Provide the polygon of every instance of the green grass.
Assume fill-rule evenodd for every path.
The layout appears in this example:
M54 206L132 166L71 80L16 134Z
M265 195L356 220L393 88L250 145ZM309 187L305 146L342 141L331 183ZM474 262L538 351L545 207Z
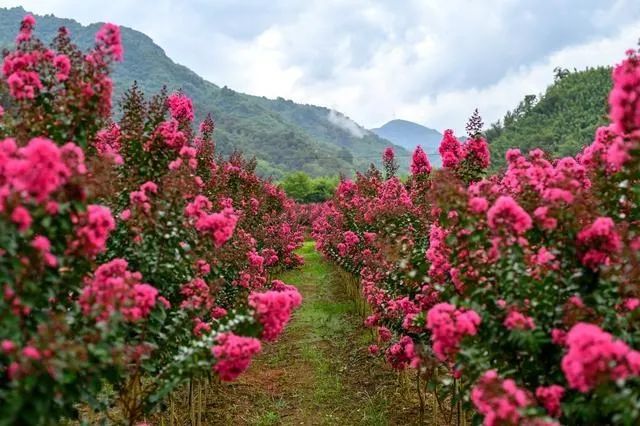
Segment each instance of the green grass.
M313 242L306 242L298 252L306 261L301 268L279 274L276 278L297 287L303 296L303 302L278 342L265 346L265 351L254 362L250 370L236 383L220 389L220 397L211 424L288 425L365 425L414 424L417 407L413 398L397 387L397 375L388 369L380 359L371 359L365 349L371 342L371 332L362 327L362 320L355 303L346 296L341 274L316 251Z

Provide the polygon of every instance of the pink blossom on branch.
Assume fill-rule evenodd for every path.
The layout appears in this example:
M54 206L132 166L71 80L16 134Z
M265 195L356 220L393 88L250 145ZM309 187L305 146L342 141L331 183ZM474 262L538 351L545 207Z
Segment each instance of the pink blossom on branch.
M220 213L207 214L200 217L196 223L196 229L201 232L210 234L216 247L220 247L232 237L238 218L230 208L224 208Z
M480 316L474 310L460 310L448 303L439 303L432 307L427 314L427 327L432 333L433 350L437 358L442 361L453 360L459 349L460 342L464 337L475 335L481 322Z
M507 315L503 323L506 328L510 330L531 330L535 329L535 322L532 318L521 313L516 310L511 310Z
M429 175L431 171L431 166L426 153L419 144L414 151L412 156L412 160L410 168L412 175L415 176Z
M395 157L395 155L394 151L392 147L386 147L383 152L383 162L385 162L389 163L393 161Z
M123 49L120 31L120 28L116 25L109 23L105 23L97 33L95 38L96 44L96 51L101 54L103 58L108 58L117 61L122 61L123 57Z
M82 214L79 220L79 225L76 229L76 239L71 243L71 247L79 250L83 253L91 257L103 252L106 248L106 244L110 234L115 228L115 221L109 208L101 205L89 205L86 212Z
M121 144L121 134L119 124L112 123L104 129L100 130L96 135L94 142L94 146L97 152L102 156L104 156L113 160L115 164L123 164L124 161L120 154Z
M561 361L561 366L570 387L584 393L588 392L603 382L625 379L631 376L640 376L640 352L632 349L624 342L615 338L610 334L605 332L596 325L585 323L577 323L569 332L566 339L567 352Z
M463 150L461 144L451 129L447 129L444 133L443 138L440 144L439 151L441 155L443 168L454 168L463 160L464 156Z
M466 141L463 148L464 152L464 157L465 161L472 161L479 167L483 169L487 168L490 164L490 153L487 142L484 138L479 137L475 137L470 139Z
M219 335L216 339L216 343L211 349L211 354L217 359L212 371L217 373L222 381L232 381L235 379L249 367L252 357L261 351L261 345L259 340L251 337L244 337L235 335L231 332L227 332Z
M292 311L302 303L302 297L296 288L291 288L280 291L268 291L263 293L253 292L249 295L249 304L256 312L257 319L263 327L262 336L265 340L273 341L279 336L283 329L290 319Z
M554 417L560 417L561 413L561 400L566 390L562 386L556 385L550 385L552 386L542 387L542 386L537 388L535 393L536 397L545 408L549 414Z
M599 217L591 224L581 230L577 237L578 245L583 248L583 252L581 260L584 265L594 270L601 266L606 266L610 264L612 260L612 256L620 251L622 247L621 239L615 228L615 224L611 218L607 217Z
M142 277L139 272L132 272L128 270L128 263L123 259L115 259L98 267L92 277L87 279L79 300L79 304L84 315L94 317L99 321L106 321L117 311L128 321L134 322L147 317L155 305L158 292L154 287L141 282Z
M487 213L488 224L490 228L495 230L504 229L515 232L515 234L522 234L532 227L532 220L528 213L510 196L500 196Z
M170 113L173 118L179 122L189 122L193 121L194 117L193 105L191 99L182 93L177 92L170 95L167 100L167 104L169 108Z
M621 133L629 133L640 129L640 58L637 52L630 50L627 58L620 64L615 67L613 73L613 87L610 93L609 98L610 114L611 120L617 131Z
M487 426L514 425L520 424L523 417L522 410L531 405L532 401L531 395L525 390L518 387L513 379L501 379L495 370L490 370L485 372L471 390L471 399L476 408L484 417L483 425Z

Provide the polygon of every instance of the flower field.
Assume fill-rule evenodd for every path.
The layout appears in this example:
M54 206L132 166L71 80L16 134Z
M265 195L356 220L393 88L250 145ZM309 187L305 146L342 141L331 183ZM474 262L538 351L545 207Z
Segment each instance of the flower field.
M464 142L447 129L439 148L443 168L435 169L421 146L414 151L407 179L402 179L393 148L381 152L383 166L342 178L332 199L319 205L298 205L276 184L255 174L257 163L237 153L224 157L216 150L214 121L211 116L197 124L192 100L180 91L145 95L135 83L114 106L112 68L125 57L119 26L105 23L96 34L92 49L81 51L63 27L49 46L37 38L35 18L27 14L20 24L14 45L4 53L0 85L0 425L95 424L174 424L174 396L188 394L180 424L202 425L202 415L235 424L251 404L272 404L300 424L319 421L377 423L382 417L419 424L551 425L640 424L640 52L631 50L613 70L608 125L597 129L592 142L574 157L553 158L538 148L527 153L512 148L506 155L507 169L492 173L489 147L478 111L468 121ZM394 375L377 374L377 361L399 371L398 382L411 376L420 405L418 414L400 405ZM357 353L363 333L348 322L357 307L373 340L364 354ZM250 391L224 385L250 375L251 361L262 353L274 362L256 362L261 370L244 383ZM287 337L285 359L270 352L292 319L293 334ZM234 418L204 413L204 404L225 411L224 401ZM193 396L215 388L214 402ZM289 400L278 399L270 393L277 384ZM294 315L304 302L299 287L312 298ZM357 291L349 295L348 282L357 282ZM305 233L316 241L303 244ZM311 411L322 407L325 418Z
M183 384L207 376L232 381L248 367L252 358L261 351L262 342L276 339L302 300L296 288L268 278L275 271L295 267L302 261L293 251L302 244L302 234L294 219L294 205L279 188L253 174L255 165L236 154L226 161L216 156L213 138L214 122L209 117L194 131L192 101L181 93L159 93L147 99L135 85L125 95L118 120L112 117L110 68L124 57L119 28L108 23L97 32L93 50L81 52L63 27L49 48L34 36L35 19L28 14L21 23L15 46L4 57L0 90L2 105L0 127L0 272L2 291L0 302L0 424L57 424L60 419L78 417L78 410L118 411L114 423L136 424Z
M524 154L515 148L506 153L507 169L489 175L489 149L481 131L481 118L475 113L467 125L468 139L462 143L448 130L439 148L444 168L434 171L420 147L413 154L410 177L404 183L396 175L398 169L391 148L383 153L384 171L373 168L341 182L333 200L326 204L312 226L318 249L339 266L358 277L361 293L373 312L364 323L376 331L377 341L369 347L371 354L382 357L397 370L416 369L423 392L435 394L440 414L460 424L471 418L486 425L633 424L640 422L640 214L640 55L632 50L613 70L613 88L609 96L610 124L598 129L591 144L575 157L552 159L539 149Z

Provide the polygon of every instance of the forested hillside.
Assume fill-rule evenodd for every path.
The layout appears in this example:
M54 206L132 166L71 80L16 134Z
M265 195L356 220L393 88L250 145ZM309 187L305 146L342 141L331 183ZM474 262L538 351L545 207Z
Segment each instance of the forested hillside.
M342 173L351 174L354 170L366 168L371 161L378 161L379 154L389 142L358 126L339 113L332 113L326 108L309 105L301 105L281 98L274 100L240 93L226 87L220 87L204 79L186 67L172 61L158 45L147 35L126 27L121 27L125 56L124 61L116 65L114 70L115 96L119 97L134 81L138 81L140 88L147 93L154 93L166 86L169 91L181 89L194 100L199 120L211 111L216 123L216 140L219 152L229 154L235 150L241 150L246 156L256 156L259 174L280 178L288 172L301 170L313 176L318 176ZM101 24L84 26L73 20L48 15L38 18L38 32L43 40L50 41L60 26L66 26L73 36L74 42L84 49L94 44L94 36ZM26 12L23 8L0 9L0 46L8 46L14 41L16 29ZM409 157L404 149L396 147L396 151L403 157Z
M592 141L595 128L606 123L607 103L607 95L611 88L611 69L606 66L571 72L557 68L554 83L541 95L527 95L514 110L507 112L503 120L493 124L485 133L490 143L493 167L499 167L505 164L504 156L508 148L516 147L526 152L534 148L540 148L554 156L574 155Z

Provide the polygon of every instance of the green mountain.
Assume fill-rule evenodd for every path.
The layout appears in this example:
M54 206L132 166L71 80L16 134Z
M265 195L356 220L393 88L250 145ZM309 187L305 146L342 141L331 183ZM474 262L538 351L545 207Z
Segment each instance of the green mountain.
M155 93L166 86L169 91L181 89L193 99L198 118L202 119L206 113L211 112L216 122L216 139L218 150L224 154L238 150L249 156L255 156L258 161L258 171L262 174L280 178L290 171L303 171L313 176L331 175L339 173L351 174L355 169L364 169L370 162L378 162L382 150L391 143L364 129L343 115L325 108L311 105L302 105L280 98L275 100L245 94L208 82L186 67L175 63L147 35L127 27L121 27L125 56L124 62L116 65L114 72L115 92L116 100L135 80L147 94ZM84 26L73 20L47 15L37 17L36 35L46 42L51 40L61 25L71 30L72 38L80 47L87 48L93 45L94 35L102 24L98 23ZM21 7L0 9L0 46L8 46L12 44L22 18L27 12ZM394 147L402 155L407 157L407 153L402 147Z
M592 142L595 129L599 126L607 123L607 98L612 85L611 80L611 69L607 67L599 67L570 72L562 69L556 69L555 82L546 89L544 94L526 96L514 110L507 112L503 120L493 123L485 133L490 145L493 166L497 168L505 164L504 154L510 148L520 148L524 153L537 147L554 156L575 155L586 145Z
M421 125L410 121L397 119L388 122L381 127L370 130L375 134L405 148L409 151L413 151L416 146L420 145L428 155L431 163L437 166L441 166L441 159L438 150L442 138L442 134L436 130Z

